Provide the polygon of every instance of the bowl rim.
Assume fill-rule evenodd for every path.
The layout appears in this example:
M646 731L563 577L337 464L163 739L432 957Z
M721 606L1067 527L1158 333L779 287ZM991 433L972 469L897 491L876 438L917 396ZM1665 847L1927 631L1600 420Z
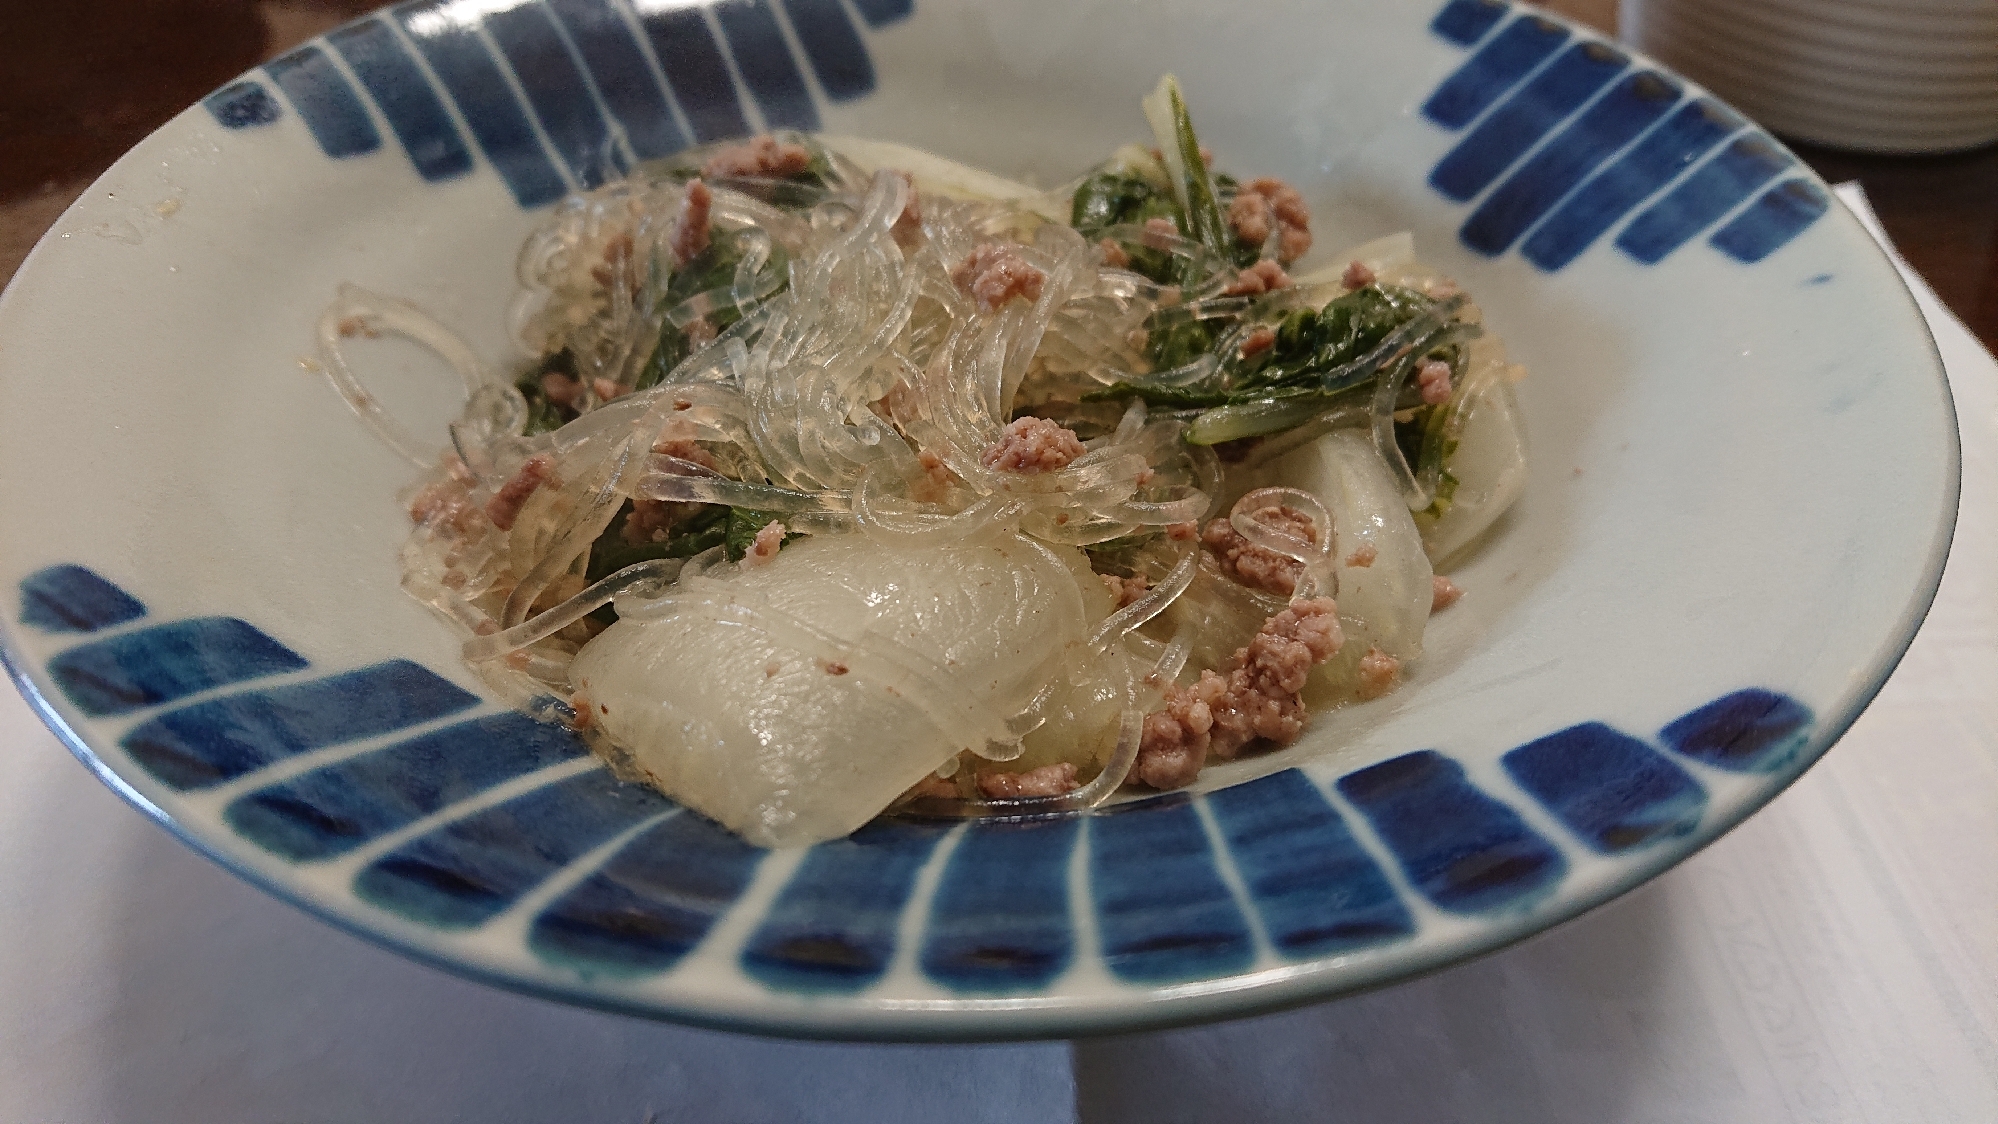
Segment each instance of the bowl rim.
M1384 988L1488 956L1555 928L1630 891L1700 852L1771 802L1831 749L1871 703L1912 644L1937 596L1960 513L1962 466L1960 420L1935 335L1892 254L1847 212L1899 294L1896 311L1912 317L1924 342L1931 376L1937 380L1948 434L1943 518L1930 536L1920 580L1901 608L1893 634L1881 640L1835 711L1820 711L1806 741L1780 769L1759 775L1759 785L1728 808L1711 811L1696 830L1622 859L1614 878L1601 879L1558 906L1480 925L1472 936L1433 945L1422 955L1362 978L1343 979L1326 965L1334 955L1164 987L1132 988L1130 999L1107 1005L1080 995L1064 1002L1036 1003L1035 998L931 1000L884 1008L836 1002L815 1016L804 1009L727 1011L691 997L628 992L540 979L454 956L340 911L214 845L144 795L97 752L51 696L16 634L18 623L0 619L0 665L38 717L79 762L119 796L186 846L263 892L370 944L471 981L522 994L606 1012L736 1033L840 1042L999 1042L1099 1036L1169 1028L1269 1013ZM0 295L0 312L20 297L64 223L116 175L153 157L151 150L203 110L197 100L123 154L44 232ZM1633 61L1685 80L1682 74L1574 19L1509 0L1500 0L1508 13L1523 12L1558 24L1588 40L1611 43ZM1812 185L1830 194L1829 184L1778 139L1772 138ZM1685 81L1689 91L1726 103L1696 82ZM339 26L368 21L385 9L377 9ZM261 62L220 88L255 74Z

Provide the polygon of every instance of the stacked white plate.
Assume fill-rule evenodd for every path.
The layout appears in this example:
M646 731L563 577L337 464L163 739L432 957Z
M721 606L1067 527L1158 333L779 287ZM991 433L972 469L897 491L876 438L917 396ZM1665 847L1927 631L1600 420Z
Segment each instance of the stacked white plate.
M1970 148L1998 140L1998 0L1621 0L1620 23L1623 39L1704 85L1774 131L1793 138L1841 148L1882 153L1936 153Z

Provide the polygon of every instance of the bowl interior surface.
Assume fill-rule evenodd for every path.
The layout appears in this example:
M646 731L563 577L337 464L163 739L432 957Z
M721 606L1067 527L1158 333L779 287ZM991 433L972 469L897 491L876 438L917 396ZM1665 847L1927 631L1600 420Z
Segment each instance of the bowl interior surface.
M1076 1033L1224 1016L1368 987L1504 945L1614 896L1689 854L1775 795L1838 737L1892 668L1934 594L1956 506L1956 429L1940 366L1911 298L1858 223L1782 147L1687 82L1565 24L1483 1L1160 4L897 2L625 6L623 0L459 1L377 14L266 66L179 117L114 167L54 228L0 301L0 407L23 424L0 451L0 578L21 592L3 635L15 678L82 758L135 803L238 873L354 931L456 971L577 1002L722 1026L838 1037L993 1037ZM1136 104L1165 68L1179 74L1203 137L1231 170L1290 179L1311 201L1319 265L1345 247L1400 229L1475 296L1530 377L1519 389L1534 447L1526 497L1450 574L1470 595L1432 623L1425 657L1389 698L1321 717L1294 749L1209 769L1197 790L1093 815L1006 825L887 824L809 851L761 853L659 798L612 784L566 735L509 715L458 662L454 636L396 588L407 467L362 429L314 370L313 324L342 282L413 299L466 337L490 363L520 363L503 331L519 245L559 194L618 164L770 123L891 139L1051 185L1145 132ZM382 343L366 359L373 392L441 442L456 392L421 354Z

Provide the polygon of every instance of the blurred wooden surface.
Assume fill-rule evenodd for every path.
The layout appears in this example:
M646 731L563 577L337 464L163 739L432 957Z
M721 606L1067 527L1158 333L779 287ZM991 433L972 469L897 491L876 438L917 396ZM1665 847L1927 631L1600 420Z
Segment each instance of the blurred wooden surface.
M0 43L0 281L11 277L27 252L69 203L118 156L184 107L245 69L375 6L371 0L102 0L86 5L12 2ZM1860 180L1897 246L1987 347L1998 349L1998 146L1956 156L1913 158L1866 157L1799 145L1796 150L1829 181ZM1601 29L1614 31L1617 0L1550 0L1544 7Z

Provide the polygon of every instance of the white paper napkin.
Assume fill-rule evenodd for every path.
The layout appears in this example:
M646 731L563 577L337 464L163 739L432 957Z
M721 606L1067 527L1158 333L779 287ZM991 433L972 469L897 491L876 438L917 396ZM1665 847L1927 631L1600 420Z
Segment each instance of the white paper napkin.
M11 692L0 692L0 1120L167 1124L249 1121L689 1122L1087 1122L1509 1122L1998 1121L1998 686L1998 367L1910 273L1944 354L1964 431L1964 512L1940 597L1901 668L1848 736L1788 793L1708 851L1619 901L1506 953L1367 996L1214 1027L1080 1043L982 1047L873 1047L785 1043L663 1026L521 998L428 969L333 930L235 880L142 819L78 766ZM1840 191L1864 220L1872 217L1857 189Z

